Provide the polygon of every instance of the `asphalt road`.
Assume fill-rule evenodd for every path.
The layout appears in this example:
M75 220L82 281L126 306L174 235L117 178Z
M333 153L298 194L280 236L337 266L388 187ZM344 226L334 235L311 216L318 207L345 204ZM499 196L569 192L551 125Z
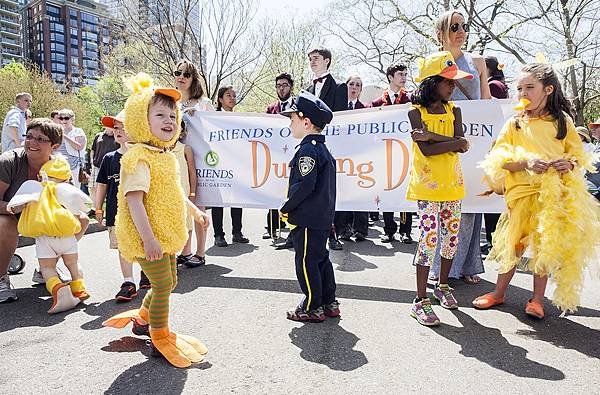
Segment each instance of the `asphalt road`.
M416 281L411 261L415 245L381 244L381 223L370 230L369 240L361 243L347 243L343 251L331 253L343 318L329 319L324 324L301 324L285 320L285 311L295 306L301 297L293 269L293 251L276 251L261 237L265 214L263 210L244 210L244 231L252 243L207 250L207 266L195 269L179 268L179 284L171 298L171 329L193 335L205 342L210 351L205 361L188 369L175 369L161 358L152 357L145 340L128 331L101 327L101 321L119 312L140 306L141 296L129 304L116 304L113 298L121 282L116 251L108 250L108 235L102 232L86 236L80 244L80 259L92 297L77 309L49 317L50 298L43 286L32 287L31 276L35 263L33 246L17 250L28 262L23 274L11 276L20 301L0 305L0 394L59 393L97 394L258 393L270 394L447 392L452 393L600 393L600 293L597 279L587 278L580 311L564 318L548 302L545 321L530 320L522 311L530 295L531 275L520 273L514 279L504 306L496 310L478 311L470 306L472 298L492 289L496 269L488 264L481 285L470 286L458 281L453 283L461 308L453 312L436 308L443 324L435 330L418 325L409 315ZM227 211L225 229L230 229Z

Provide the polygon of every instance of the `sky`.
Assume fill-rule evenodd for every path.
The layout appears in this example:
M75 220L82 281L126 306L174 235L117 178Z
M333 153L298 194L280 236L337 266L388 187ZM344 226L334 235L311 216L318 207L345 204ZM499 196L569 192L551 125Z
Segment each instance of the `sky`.
M258 13L263 15L270 14L279 10L289 10L291 9L296 11L298 16L302 16L309 15L312 11L317 11L326 4L331 2L333 0L257 0L260 6Z

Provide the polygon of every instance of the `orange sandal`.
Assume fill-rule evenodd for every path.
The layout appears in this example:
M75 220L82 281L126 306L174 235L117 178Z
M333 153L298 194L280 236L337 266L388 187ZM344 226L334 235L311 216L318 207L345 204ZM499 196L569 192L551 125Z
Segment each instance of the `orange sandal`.
M500 298L496 298L493 293L490 293L477 297L472 303L473 306L478 309L488 309L495 306L500 305L504 303L505 299L504 297Z
M543 304L535 300L531 299L530 299L527 304L525 309L525 313L530 316L541 320L542 319L544 318L544 308Z

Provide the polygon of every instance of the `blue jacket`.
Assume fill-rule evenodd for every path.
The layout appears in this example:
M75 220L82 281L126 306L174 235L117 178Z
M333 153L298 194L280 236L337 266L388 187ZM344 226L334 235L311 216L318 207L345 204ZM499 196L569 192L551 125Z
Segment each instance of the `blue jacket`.
M325 136L320 134L312 134L304 137L298 146L299 148L290 163L291 171L289 181L287 198L280 210L283 214L288 214L288 220L290 224L317 230L330 230L334 218L336 194L336 168L334 159L325 144Z

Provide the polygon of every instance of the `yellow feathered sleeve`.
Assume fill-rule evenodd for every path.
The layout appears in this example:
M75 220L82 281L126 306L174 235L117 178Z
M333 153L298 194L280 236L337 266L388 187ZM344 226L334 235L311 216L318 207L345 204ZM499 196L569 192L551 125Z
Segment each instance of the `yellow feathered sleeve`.
M500 133L491 150L484 158L484 160L479 163L479 167L483 169L485 174L483 181L497 194L503 194L504 190L504 181L508 171L503 168L506 163L515 162L526 160L528 161L538 157L534 154L527 151L522 147L513 145L512 137L514 126L514 119L510 119L504 126Z

